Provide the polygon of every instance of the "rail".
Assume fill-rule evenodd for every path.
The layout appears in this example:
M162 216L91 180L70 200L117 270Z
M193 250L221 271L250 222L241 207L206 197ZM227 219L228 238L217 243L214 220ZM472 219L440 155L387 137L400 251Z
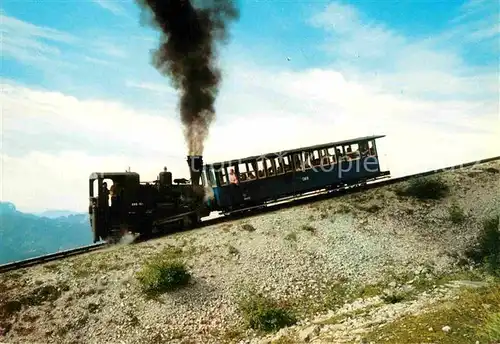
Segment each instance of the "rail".
M224 214L230 216L222 216L206 220L201 223L199 227L204 227L233 220L234 218L249 217L255 216L264 212L273 212L281 209L299 205L299 204L319 200L326 198L339 197L348 194L356 193L371 189L403 182L415 178L425 177L444 172L466 168L471 166L483 164L497 160L500 160L500 156L489 158L467 163L400 177L377 181L365 185L342 190L326 191L321 191L317 193L301 197L297 197L292 200L281 200L274 204L265 205L246 215L244 211L253 210L249 208L243 209L237 212ZM0 265L0 273L35 265L42 263L97 250L98 250L108 245L105 243L99 243L93 245L85 246L27 259Z
M108 244L105 243L99 243L95 244L57 252L45 255L33 257L25 260L16 261L1 265L0 266L0 273L6 272L11 270L15 270L26 267L39 264L50 261L56 260L67 257L82 254L88 252L94 251L102 248Z

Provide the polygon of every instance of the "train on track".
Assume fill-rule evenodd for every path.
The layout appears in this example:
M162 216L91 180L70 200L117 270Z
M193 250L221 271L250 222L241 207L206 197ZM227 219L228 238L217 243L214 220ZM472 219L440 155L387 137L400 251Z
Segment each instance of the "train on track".
M193 228L199 225L202 219L217 211L226 216L236 213L261 208L273 203L301 196L309 193L327 190L334 191L356 186L362 186L368 182L390 177L390 171L381 171L376 141L386 135L370 136L300 148L208 164L204 164L202 156L188 156L187 161L190 171L190 180L182 178L172 180L172 174L165 169L154 182L141 182L139 173L132 172L93 172L89 178L89 194L90 198L89 211L91 227L94 234L94 241L115 241L126 232L147 236L156 231L165 231L169 229ZM108 190L107 181L113 182L112 188Z

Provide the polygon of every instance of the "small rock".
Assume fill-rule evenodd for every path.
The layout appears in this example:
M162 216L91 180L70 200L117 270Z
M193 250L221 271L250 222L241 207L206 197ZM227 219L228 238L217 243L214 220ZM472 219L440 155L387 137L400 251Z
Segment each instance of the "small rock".
M320 329L319 326L315 325L311 326L310 326L304 329L299 332L299 337L300 341L307 342L311 340L313 336L318 334Z
M441 329L445 332L449 332L451 329L451 327L449 326L445 326Z

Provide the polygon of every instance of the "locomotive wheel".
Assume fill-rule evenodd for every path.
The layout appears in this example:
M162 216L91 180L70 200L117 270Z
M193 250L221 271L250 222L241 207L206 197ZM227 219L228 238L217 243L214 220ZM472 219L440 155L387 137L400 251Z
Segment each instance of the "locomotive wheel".
M183 221L183 227L187 229L192 229L197 227L200 222L200 218L198 214L196 212L195 214L188 216L185 217Z
M146 238L151 238L153 233L153 227L152 220L151 222L148 218L146 221L145 219L141 225L140 232L141 237Z

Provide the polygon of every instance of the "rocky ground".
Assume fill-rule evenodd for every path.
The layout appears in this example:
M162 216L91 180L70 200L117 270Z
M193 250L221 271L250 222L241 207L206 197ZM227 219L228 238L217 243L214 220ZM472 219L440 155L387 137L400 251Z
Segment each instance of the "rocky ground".
M401 185L388 186L353 195L318 202L187 232L134 245L121 245L101 251L0 275L0 342L15 343L341 343L384 339L383 327L410 315L415 316L435 306L460 296L464 288L483 288L489 280L472 282L464 266L463 253L475 240L485 218L500 213L500 162L496 161L469 169L442 174L442 179L449 188L449 194L444 199L423 201L400 193ZM136 275L146 263L163 254L174 254L187 264L192 277L186 287L151 298L143 293ZM249 328L240 306L244 300L260 294L290 308L298 322L277 332L265 333ZM450 325L438 323L430 330L446 333L454 330Z

